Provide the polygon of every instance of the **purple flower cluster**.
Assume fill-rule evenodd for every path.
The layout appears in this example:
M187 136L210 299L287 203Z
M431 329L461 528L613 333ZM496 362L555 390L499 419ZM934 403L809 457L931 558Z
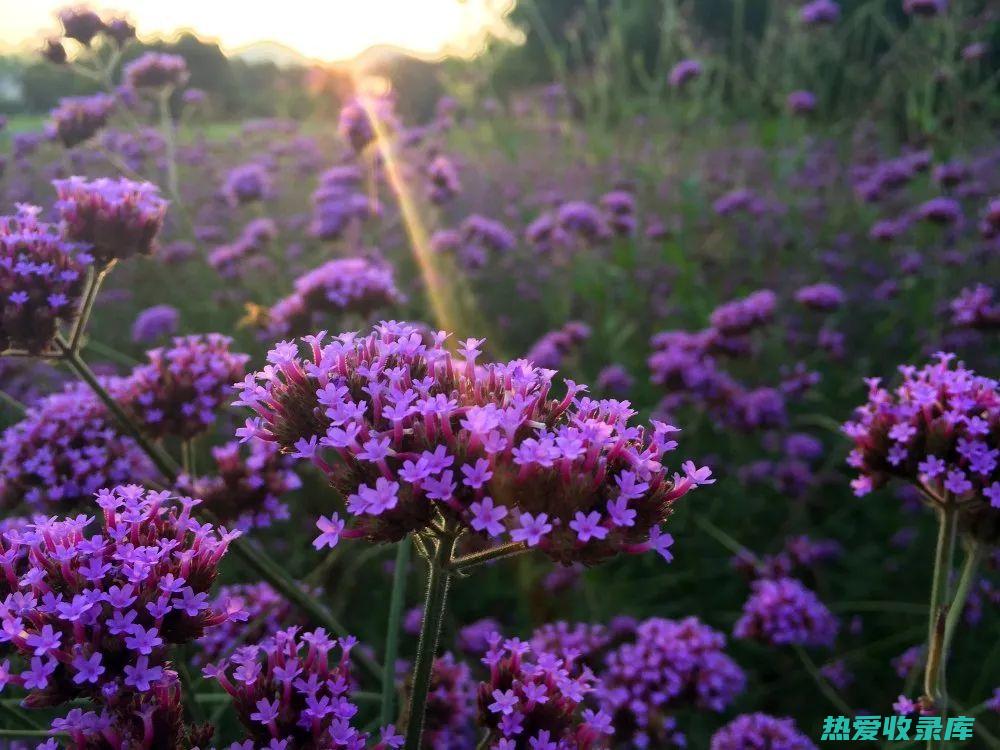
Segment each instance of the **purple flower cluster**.
M926 498L935 503L958 504L967 518L985 520L1000 510L1000 450L997 446L997 436L1000 431L1000 395L996 381L976 374L956 361L953 354L938 353L936 362L923 367L901 366L902 383L892 391L882 388L878 378L869 379L869 402L856 410L854 421L847 422L842 429L856 445L847 462L860 473L852 483L856 495L863 496L895 476L922 489Z
M589 326L579 321L569 321L560 328L547 333L543 336L533 345L524 357L538 367L549 369L558 369L564 366L565 360L578 352L590 337L591 331Z
M821 283L803 287L796 291L795 298L797 302L810 309L822 312L830 312L841 307L845 300L845 294L839 287L828 283Z
M350 652L357 642L354 638L330 639L323 629L301 632L294 627L279 632L261 643L243 646L217 664L206 666L203 671L206 678L215 679L233 699L235 712L253 744L277 750L291 750L297 748L365 750L367 736L351 724L359 709L350 699L351 687Z
M799 9L799 18L804 25L811 26L823 25L836 23L840 17L841 10L838 4L832 0L810 0Z
M447 653L435 660L425 713L425 721L422 745L427 750L465 750L476 745L476 710L477 688L468 665L455 660L452 654Z
M291 468L293 459L281 453L277 445L262 441L253 441L246 456L241 455L239 443L235 441L211 448L215 466L212 474L198 477L181 476L178 480L180 491L200 497L215 517L242 530L267 527L276 521L288 519L288 508L281 498L301 486L301 480Z
M786 103L788 109L792 114L801 115L809 114L815 111L817 104L817 99L814 93L807 90L797 90L792 92L787 96Z
M106 125L116 106L115 98L105 94L96 94L91 96L77 97L68 97L60 100L59 104L51 113L52 122L56 135L66 148L71 148L88 140Z
M198 663L216 662L230 655L238 648L246 644L259 643L271 638L280 630L296 623L296 610L266 582L258 582L251 584L239 584L220 587L216 596L212 601L212 609L228 609L242 614L230 618L216 627L210 629L196 642L200 652Z
M276 303L270 310L270 331L276 335L297 335L313 329L325 316L342 316L348 314L365 317L376 310L394 305L403 299L395 285L393 270L389 265L359 257L332 260L304 274L295 280L293 293Z
M681 620L654 618L643 621L635 628L634 639L607 654L603 668L599 670L595 698L602 710L613 717L616 742L629 742L638 747L684 746L683 736L678 733L671 715L684 705L718 712L724 710L744 688L745 678L741 669L724 652L725 636L691 616Z
M352 225L378 215L378 207L361 188L362 174L356 166L338 166L330 169L320 175L318 186L312 195L313 213L309 230L311 235L322 240L337 240Z
M1000 328L1000 301L994 301L995 293L993 288L981 283L962 290L956 299L949 304L952 312L952 324L958 327L988 330Z
M629 393L634 383L634 378L624 366L619 364L612 364L605 367L597 374L597 387L600 392L609 394L615 397L624 397Z
M265 256L265 252L278 235L278 228L274 221L268 218L257 218L248 223L234 242L216 247L208 254L208 264L224 278L235 278L254 271L270 270L270 259Z
M461 184L455 164L444 155L438 155L431 160L427 168L427 176L430 200L435 204L441 205L453 199L461 190Z
M20 530L8 531L0 544L2 645L0 649L14 655L15 662L2 662L3 683L21 686L29 693L23 705L34 707L58 705L78 698L90 698L104 712L96 722L76 711L53 723L53 729L82 734L113 734L112 747L150 747L157 730L176 737L181 718L178 680L169 663L170 647L191 642L238 613L229 608L212 610L207 595L230 541L238 534L199 524L190 514L199 501L183 498L174 503L166 492L147 492L135 484L99 491L96 502L101 511L100 531L88 536L83 532L95 519L83 515L62 520L41 518ZM184 745L178 737L169 746Z
M63 27L63 35L68 38L73 39L85 46L89 46L95 36L104 29L104 23L96 13L85 6L66 7L58 12L58 18Z
M164 304L150 307L140 312L133 322L131 330L132 341L138 343L151 343L176 333L179 323L180 314L176 307Z
M711 739L710 750L817 750L812 741L798 730L793 719L776 717L762 713L751 713L738 716L715 733Z
M710 323L714 329L724 336L736 336L745 334L757 328L767 325L773 320L776 303L776 296L771 290L759 290L743 298L734 300L721 305L714 310L710 317Z
M733 628L736 638L755 640L772 645L832 646L839 628L839 622L814 593L796 579L787 577L774 579L761 578L752 584L752 593L744 605L742 615Z
M689 400L705 409L719 422L742 431L751 431L783 425L786 419L785 398L779 390L771 387L750 388L739 382L718 366L716 356L746 355L751 351L750 341L747 335L727 336L712 327L699 332L667 331L655 335L651 341L653 351L648 360L653 383L666 387L668 394L661 407L667 411ZM725 322L736 322L727 312ZM747 314L744 308L740 315Z
M499 634L493 634L490 647L482 661L490 668L490 680L479 683L478 702L481 722L490 733L489 746L492 750L598 750L609 747L608 735L612 735L611 717L602 711L581 708L584 700L594 688L593 673L587 668L575 669L571 660L565 660L544 652L534 653L529 644L517 639L503 640Z
M173 436L190 439L204 432L215 420L218 410L233 394L232 384L244 376L248 355L230 352L231 338L215 333L174 338L171 346L147 351L148 363L135 367L118 399L139 418L146 432L154 438Z
M548 400L553 372L536 368L526 361L477 365L483 341L468 339L458 349L464 360L456 360L442 345L449 334L437 333L429 344L419 329L404 323L382 323L366 338L348 333L327 341L323 334L306 337L307 357L294 342L283 342L268 354L269 368L246 378L238 403L258 412L238 434L268 440L319 466L345 498L355 525L349 532L338 515L321 519L317 546L335 545L341 535L387 542L427 527L436 511L485 538L506 538L542 549L556 560L596 562L620 552L640 553L654 548L669 559L670 536L659 529L675 501L697 485L713 482L710 470L686 461L683 475L669 476L660 459L676 447L671 426L656 422L650 431L627 424L634 413L626 403L577 397L584 388L569 381L565 398Z
M220 192L231 206L235 207L263 200L269 197L272 191L272 183L268 170L260 163L253 162L233 168L227 175Z
M28 409L23 419L5 430L0 439L0 498L7 509L23 502L40 511L83 505L99 489L128 481L143 481L155 476L152 464L131 438L122 435L102 402L84 384L72 384L61 391L42 399ZM105 382L113 391L121 383Z
M168 88L180 88L186 84L190 76L186 61L182 56L173 54L153 52L147 52L123 67L122 76L123 80L128 87L133 90L151 90L156 91Z
M37 217L40 209L22 205L17 215L0 217L0 352L10 349L21 349L37 355L50 348L60 323L70 323L76 315L86 276L86 267L92 263L92 257L77 245L62 238L56 227L39 221Z
M516 237L502 222L477 214L472 214L465 219L458 229L445 229L435 232L431 239L432 249L437 253L455 254L464 269L471 270L482 268L491 257L504 254L513 249L517 243Z
M126 259L135 255L150 255L155 248L156 237L162 227L168 203L160 197L157 187L149 183L139 183L123 178L116 179L100 178L90 182L81 176L54 181L58 197L56 205L65 236L72 241L85 243L100 266L105 266L117 259Z
M376 130L371 118L376 118L381 127L391 130L397 125L390 97L362 95L349 100L341 110L338 125L338 132L356 153L361 153L376 137Z
M703 72L703 67L700 61L692 59L685 59L675 64L671 69L668 76L668 80L671 87L678 89L683 87L691 81L701 76Z

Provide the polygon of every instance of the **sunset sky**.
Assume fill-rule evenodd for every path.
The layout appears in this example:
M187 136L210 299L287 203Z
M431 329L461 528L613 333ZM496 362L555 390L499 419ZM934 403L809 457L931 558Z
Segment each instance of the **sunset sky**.
M226 50L233 50L255 42L272 41L286 45L311 58L326 61L346 60L375 45L393 45L424 56L448 53L466 54L477 50L485 34L508 36L511 32L503 19L515 0L326 0L284 0L278 4L238 0L114 0L107 5L93 3L93 9L115 11L129 16L143 37L170 36L183 29L194 29L202 36L217 39ZM5 48L31 46L59 28L54 13L68 3L49 0L0 0L0 45Z

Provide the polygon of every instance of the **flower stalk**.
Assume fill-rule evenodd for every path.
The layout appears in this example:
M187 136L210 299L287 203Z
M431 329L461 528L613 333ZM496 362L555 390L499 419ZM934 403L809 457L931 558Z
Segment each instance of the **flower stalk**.
M422 621L409 703L405 750L419 750L422 746L422 738L427 700L440 633L452 576L451 567L454 551L458 538L454 533L438 538L428 569L428 577Z

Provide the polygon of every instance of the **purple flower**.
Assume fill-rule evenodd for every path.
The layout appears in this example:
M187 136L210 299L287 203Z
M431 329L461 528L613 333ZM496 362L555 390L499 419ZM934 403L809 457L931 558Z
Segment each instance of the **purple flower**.
M685 59L675 64L669 73L668 79L671 87L678 89L701 75L703 71L703 66L699 61L692 59Z
M57 227L37 220L40 209L22 204L17 214L0 218L0 353L10 349L21 349L35 355L50 349L59 325L71 323L76 315L86 278L86 270L93 258L77 244L61 237Z
M147 52L123 67L122 78L128 87L134 90L160 90L166 88L180 88L186 84L190 76L185 59L179 55L154 52Z
M143 481L155 477L155 471L151 463L132 438L122 435L107 408L83 383L68 386L63 390L36 402L26 413L23 419L5 430L0 437L0 502L7 507L23 502L36 509L47 511L60 507L71 507L88 501L97 490L131 480ZM121 386L121 380L104 381L113 393Z
M319 321L329 316L341 316L348 313L366 316L378 309L391 306L401 301L403 297L396 287L392 267L362 258L347 258L330 261L304 274L294 281L294 293L274 304L269 313L271 332L277 335L290 335L303 334Z
M794 578L759 579L753 583L751 595L743 606L743 614L734 627L734 636L743 639L752 639L775 645L831 646L837 634L840 624L815 594Z
M334 544L342 535L384 542L426 527L435 511L481 534L502 536L536 546L559 561L603 559L619 552L648 552L663 536L658 529L673 502L709 477L702 469L671 476L661 462L664 453L677 447L665 425L647 431L627 424L634 413L624 401L594 401L579 395L583 389L570 381L565 397L549 399L552 372L538 369L526 361L480 364L471 358L481 345L463 347L469 360L456 359L442 346L447 334L428 336L415 326L384 322L365 338L350 333L326 341L322 335L302 339L309 354L301 357L299 345L283 341L269 354L270 369L243 381L238 403L258 412L241 434L273 442L324 470L348 501L352 529L340 528L338 517L317 544ZM629 508L637 512L632 526L604 523L609 499L617 499L623 472L635 475L637 489L615 513L621 518ZM589 527L585 544L570 526L580 512L588 522L596 511L606 534ZM515 504L496 504L500 491Z
M770 748L774 750L817 750L812 741L798 730L792 718L778 718L763 713L741 714L720 729L711 737L710 750L745 750L749 748Z
M51 121L57 136L66 148L71 148L87 141L106 125L117 105L114 98L105 94L96 94L91 96L77 97L69 97L61 99L57 108L51 111Z
M105 266L115 259L126 259L136 254L149 255L154 251L156 237L163 225L167 204L160 196L156 187L149 183L136 183L124 178L114 179L102 178L90 181L79 176L54 181L58 197L56 207L65 235L74 242L85 243L99 265Z
M169 435L189 439L204 432L215 420L219 409L233 394L232 384L244 376L248 355L230 352L231 338L218 334L174 338L171 347L154 349L146 353L149 363L137 366L123 383L118 399L142 420L147 434L159 438Z
M176 333L179 323L179 311L171 305L157 305L148 308L139 313L132 324L131 335L133 341L137 343L150 343Z

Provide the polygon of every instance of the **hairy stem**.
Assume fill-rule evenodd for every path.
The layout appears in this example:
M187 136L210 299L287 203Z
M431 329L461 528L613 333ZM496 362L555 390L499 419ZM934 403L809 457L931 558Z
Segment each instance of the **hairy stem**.
M405 750L421 750L427 698L451 579L450 567L457 538L453 536L446 536L439 539L428 569L428 579L417 656L413 674L406 732Z
M945 609L954 552L957 523L957 511L947 503L939 511L939 526L931 588L927 654L924 676L924 694L940 712L943 720L947 711L947 706L942 699L941 678L944 657ZM927 746L929 750L940 747L940 740L929 739Z
M516 542L495 547L458 557L453 559L451 565L452 569L457 572L462 572L486 563L522 554L529 549L524 543Z

